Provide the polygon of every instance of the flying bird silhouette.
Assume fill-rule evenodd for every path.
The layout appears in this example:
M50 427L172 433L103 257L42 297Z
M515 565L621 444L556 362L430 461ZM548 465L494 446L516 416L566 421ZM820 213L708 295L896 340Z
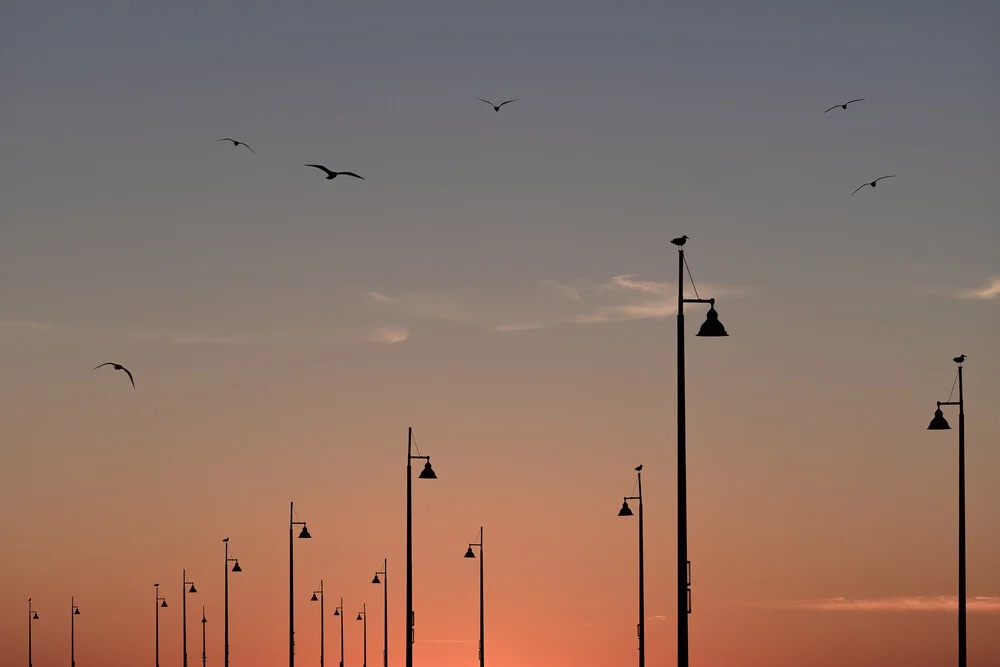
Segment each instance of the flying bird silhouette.
M683 235L683 236L672 239L671 243L679 247L685 245L685 244L689 237L687 235Z
M954 358L953 361L960 364L964 362L967 358L965 354L963 354L959 356Z
M517 101L517 99L513 99L505 101L498 105L496 105L490 101L482 98L476 98L492 106L496 112L499 112L501 107L507 104L512 102Z
M866 98L857 98L842 104L836 104L832 106L823 113L829 112L829 111L839 107L846 110L849 104L859 101L862 101Z
M92 369L95 370L104 366L109 365L113 366L113 369L123 371L127 374L132 384L133 388L135 388L134 380L132 374L128 369L121 365L117 363L111 362L106 362Z
M876 179L874 181L865 183L859 186L855 191L851 193L851 197L852 196L861 189L866 186L876 187L877 182L883 179L888 178L894 177L896 175L886 175L888 176L883 176Z
M351 176L365 181L365 178L353 172L347 171L337 172L329 169L322 165L316 164L307 164L303 166L313 167L321 170L327 174L326 179L331 180L335 178L336 176L341 175Z
M643 467L641 464L635 468L635 471L640 472L642 471Z
M249 150L255 154L255 151L247 144L241 141L231 138L221 138L216 141L229 141L233 142L234 147L238 147L239 145L243 145L249 149Z

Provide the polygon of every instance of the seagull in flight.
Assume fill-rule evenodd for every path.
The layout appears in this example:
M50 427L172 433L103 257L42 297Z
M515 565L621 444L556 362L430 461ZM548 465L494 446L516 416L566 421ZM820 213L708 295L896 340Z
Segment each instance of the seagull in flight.
M321 170L327 174L326 179L331 180L340 175L344 175L354 177L365 181L365 178L353 172L347 171L337 172L329 169L322 165L316 164L307 164L303 166L313 167Z
M490 101L482 98L476 98L492 106L496 112L499 112L501 107L507 104L512 102L517 101L517 99L513 99L505 101L498 105L496 105Z
M255 154L255 151L247 144L241 141L231 138L221 138L216 141L229 141L233 142L234 147L238 147L239 145L243 145Z
M134 380L131 372L126 368L120 364L112 362L106 362L94 368L93 370L97 370L97 369L108 365L112 366L114 370L118 370L123 371L127 374L132 384L133 388L135 388Z
M685 245L685 244L689 237L686 235L676 238L672 239L671 243L679 247Z
M851 193L851 197L852 196L861 189L866 186L876 187L877 182L883 179L888 178L895 177L895 175L886 175L888 176L883 176L876 179L874 181L865 183L859 186L855 191Z
M954 358L953 361L959 364L962 364L966 359L967 358L965 354L963 354L959 356Z
M640 472L642 471L643 467L641 464L635 468L635 471Z
M836 104L832 106L823 113L825 113L838 107L839 107L845 110L847 109L849 104L860 101L862 101L866 98L857 98L842 104Z

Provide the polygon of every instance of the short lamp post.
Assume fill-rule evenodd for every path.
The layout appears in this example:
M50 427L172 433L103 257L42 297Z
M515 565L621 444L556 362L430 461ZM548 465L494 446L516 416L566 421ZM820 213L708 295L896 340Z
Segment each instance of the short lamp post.
M320 634L321 638L320 645L320 667L324 667L325 663L325 613L324 608L325 604L324 587L323 579L321 579L319 589L314 591L311 598L311 602L319 601L320 605Z
M182 570L182 630L183 652L183 667L188 667L187 638L186 605L186 597L188 593L197 593L194 583L187 580L186 574L186 570Z
M466 558L477 558L472 547L477 547L479 551L479 661L480 667L484 667L485 663L484 656L485 643L484 632L484 570L483 547L483 527L481 527L479 533L479 538L477 542L468 544L468 549L464 556Z
M205 615L205 609L203 605L202 610L201 628L202 630L201 634L202 636L202 651L201 655L202 661L202 666L205 667L207 662L206 637L206 631L207 619Z
M28 597L28 621L29 619L28 628L28 667L32 667L32 627L33 621L39 619L37 612L32 606L32 599Z
M80 614L79 608L75 603L75 598L71 596L71 667L75 667L75 616Z
M413 442L412 427L409 427L408 432L407 489L406 544L406 605L407 609L406 624L406 648L405 667L413 667L414 619L412 592L412 474L412 460L424 460L425 464L418 477L422 479L437 479L436 474L432 468L429 456L412 455Z
M294 503L290 502L289 544L289 645L289 667L294 667L294 609L295 605L294 592L294 528L297 524L302 526L301 531L297 537L306 539L311 538L305 521L295 521Z
M384 599L383 606L383 667L388 667L387 646L388 632L387 609L388 600L387 589L387 559L384 559L382 570L376 572L372 581L373 584L381 584L383 588ZM382 577L380 581L379 574Z
M229 575L230 571L234 573L241 573L242 569L237 558L231 557L229 542L229 537L223 539L225 546L225 554L224 573L225 577L224 590L224 667L229 667ZM203 610L203 636L204 634L204 608ZM203 649L203 664L205 658ZM232 568L230 568L230 563L233 563Z
M366 606L363 602L363 609L359 612L356 620L362 621L363 625L363 667L367 667L367 623Z
M160 596L159 597L158 589L159 585L158 583L154 585L155 591L155 666L159 667L159 609L167 607L166 599Z
M341 598L339 606L335 608L334 616L340 616L340 658L339 667L344 667L345 662L344 659L344 615L343 598Z
M628 504L629 499L638 501L638 584L639 589L638 596L638 624L637 628L638 638L638 659L639 667L645 667L645 637L644 586L644 555L643 532L643 504L642 499L641 476L642 465L636 467L638 496L623 497L623 504L618 514L619 517L630 517L634 515Z

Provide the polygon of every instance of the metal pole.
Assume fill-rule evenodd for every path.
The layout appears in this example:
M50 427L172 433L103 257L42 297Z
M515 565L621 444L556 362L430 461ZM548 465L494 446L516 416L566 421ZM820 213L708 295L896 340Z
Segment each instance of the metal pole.
M29 625L29 630L28 637L29 641L28 652L28 667L32 667L32 630L33 612L31 604L31 598L28 599L29 605L29 611L28 617Z
M363 622L363 667L367 667L367 621L366 606L363 602L362 618Z
M289 667L294 667L294 582L293 571L294 567L293 554L293 550L294 538L293 534L294 524L294 503L290 501L289 549L289 654Z
M959 392L959 555L958 631L959 635L959 667L967 667L966 634L966 564L965 509L965 446L963 374L963 367L959 365L958 370Z
M229 556L228 541L225 541L226 556L225 561L225 591L224 614L224 667L229 667L229 586L228 582L229 566ZM204 633L204 624L203 626L203 635Z
M320 600L321 622L321 642L320 663L320 667L324 667L325 661L325 605L324 584L321 578L320 591Z
M684 337L683 292L684 251L680 248L679 255L677 329L677 472L678 516L677 523L678 535L677 546L678 550L677 575L678 599L677 613L678 617L678 636L677 640L678 654L677 667L689 667L688 628L687 531L686 496L686 414Z
M345 667L344 654L344 618L345 612L343 603L343 599L341 596L340 603L340 667Z
M485 662L484 655L485 642L484 631L484 576L483 553L483 528L481 525L480 536L479 554L480 594L480 606L479 610L480 618L479 628L480 632L479 647L479 657L480 667L484 667Z
M156 599L155 604L155 663L156 667L159 667L159 626L158 624L159 606L158 585L155 589L155 595Z
M388 651L387 645L388 637L388 631L387 608L388 603L387 586L387 558L385 558L383 566L383 590L384 594L383 615L384 636L383 637L383 667L388 667L388 659L387 655Z
M206 628L207 620L205 616L205 610L203 605L203 616L201 621L202 627L202 666L205 667L207 661L206 642Z
M406 492L407 496L406 513L406 603L407 612L406 619L406 646L405 667L413 667L414 620L413 616L412 587L412 505L411 472L412 438L412 427L408 427L408 443Z
M639 612L639 667L645 667L645 623L644 600L644 551L643 534L643 507L641 481L641 471L637 473L638 483L638 539L639 561L639 596L638 600Z
M186 606L187 585L186 569L182 569L182 574L182 626L183 648L183 667L188 667L187 644Z
M75 598L71 596L71 667L75 667L75 615L74 613L76 609L75 602Z

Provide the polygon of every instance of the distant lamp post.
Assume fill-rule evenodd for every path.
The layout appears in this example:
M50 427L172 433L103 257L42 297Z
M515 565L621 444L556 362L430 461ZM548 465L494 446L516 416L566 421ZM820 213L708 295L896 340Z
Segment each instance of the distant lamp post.
M32 622L39 619L37 612L32 606L32 599L28 597L28 617L29 621L28 626L28 667L32 667Z
M638 500L638 584L639 588L638 599L638 624L637 628L638 642L639 667L645 667L645 636L644 587L644 556L643 533L643 504L642 499L641 476L642 465L636 467L638 496L623 497L623 504L618 514L619 517L630 517L634 515L628 504L628 500Z
M311 599L312 602L320 601L320 633L321 637L320 648L320 667L324 667L325 663L325 616L324 607L325 601L323 580L321 579L319 589L313 592Z
M683 307L685 303L710 303L706 319L696 335L702 337L726 337L728 333L720 321L714 306L716 299L684 298L684 272L686 264L682 246L686 241L686 236L673 240L679 249L679 268L677 322L677 445L678 541L677 585L678 589L678 654L677 667L689 667L688 615L692 612L691 599L690 561L687 556L686 455L686 402L684 352L684 318Z
M340 599L340 605L335 610L334 615L340 617L340 667L344 667L344 615L343 598Z
M958 405L959 411L958 456L959 477L958 482L959 506L958 529L959 536L958 553L958 632L959 636L958 663L959 667L967 667L966 634L966 564L965 509L965 426L963 372L963 364L967 355L963 354L953 359L958 365L957 379L959 394L957 402L949 400L944 402L938 401L934 416L929 425L927 430L950 430L950 426L943 414L942 405Z
M206 631L207 619L205 615L205 609L203 605L202 610L202 617L201 621L202 635L202 652L201 654L203 667L205 667L207 661L206 640Z
M75 667L75 616L80 614L79 608L75 603L75 598L71 596L71 667Z
M356 620L363 622L363 667L367 667L367 618L365 605L363 602L363 608L359 613Z
M311 537L306 526L306 521L295 521L294 503L290 502L289 552L289 592L290 596L289 609L289 667L294 667L294 608L295 604L294 595L294 526L301 525L302 527L298 537L307 539Z
M384 597L383 610L383 667L388 667L387 648L388 631L387 612L387 604L388 600L387 589L387 559L384 559L382 570L376 572L371 584L382 584ZM379 575L383 575L381 581Z
M476 554L473 551L473 547L479 548L479 659L480 667L484 667L484 650L485 646L484 633L484 582L483 537L483 527L480 527L478 542L469 544L468 549L464 556L466 558L476 558Z
M159 583L154 584L155 592L155 663L156 667L159 667L159 611L161 607L166 608L167 606L166 599L160 596L158 592Z
M432 468L429 456L413 455L412 450L413 443L412 426L408 430L407 490L406 543L406 605L407 609L406 626L406 652L405 667L413 667L414 619L412 592L412 472L411 461L416 460L425 460L424 467L418 476L421 479L438 479Z
M182 632L183 640L183 667L188 667L187 639L186 606L186 597L188 593L197 593L194 583L187 581L186 570L182 570L182 624L183 628Z
M229 575L230 571L234 573L241 573L242 569L237 558L231 557L229 545L229 537L223 539L225 546L225 550L224 577L225 581L224 588L224 667L229 667ZM205 622L204 617L204 607L203 610L203 623ZM234 563L230 570L230 563ZM205 657L203 652L203 663Z

